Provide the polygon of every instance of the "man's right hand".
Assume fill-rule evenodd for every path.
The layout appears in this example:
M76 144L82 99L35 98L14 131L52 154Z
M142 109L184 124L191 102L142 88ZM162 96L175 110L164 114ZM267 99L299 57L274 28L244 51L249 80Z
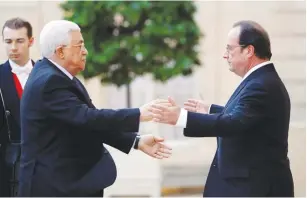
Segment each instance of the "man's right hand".
M209 109L210 105L206 104L204 101L195 99L188 99L188 101L184 103L184 109L188 110L187 111L199 113L207 114L209 113Z
M148 110L153 106L151 105L156 105L156 104L168 107L172 106L172 104L166 99L158 99L154 100L146 104L145 104L141 107L140 108L140 122L143 122L152 121L153 117L151 112Z

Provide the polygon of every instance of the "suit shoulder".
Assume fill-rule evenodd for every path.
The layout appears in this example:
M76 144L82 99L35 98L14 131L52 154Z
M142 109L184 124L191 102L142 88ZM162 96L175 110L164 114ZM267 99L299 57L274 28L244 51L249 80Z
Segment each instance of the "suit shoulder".
M5 62L0 64L0 78L1 80L4 76L5 74L6 76L6 71L4 70L8 70L8 67L10 67L8 61Z
M50 80L56 78L60 78L61 80L61 76L51 64L50 66L50 63L44 60L40 60L36 62L32 71L31 74L32 76L32 73L35 78L45 79L43 80L46 82Z
M261 89L265 90L266 88L266 82L261 79L253 79L249 81L248 81L246 85L246 88L251 89Z
M64 76L55 74L52 74L47 77L45 82L44 91L52 91L52 90L61 88L65 89L71 86L72 84L68 78Z
M65 86L65 84L67 84L65 77L65 76L59 74L48 62L39 60L41 61L39 61L36 62L34 67L31 73L27 84L34 86L34 87L38 85L41 86L43 86L44 89L49 89L52 87L58 87Z
M251 79L248 83L250 85L255 86L268 88L272 86L274 87L274 86L278 85L282 82L277 73L275 72L266 72L256 78Z
M9 64L9 61L7 60L4 62L0 63L0 66L2 66L6 64Z
M4 67L7 63L7 60L6 62L0 63L0 71L1 73Z
M261 91L263 93L270 95L270 97L275 98L279 96L280 99L282 96L289 97L288 94L287 90L284 84L277 73L275 72L272 72L264 74L261 77L250 80L247 85L247 90L257 91Z

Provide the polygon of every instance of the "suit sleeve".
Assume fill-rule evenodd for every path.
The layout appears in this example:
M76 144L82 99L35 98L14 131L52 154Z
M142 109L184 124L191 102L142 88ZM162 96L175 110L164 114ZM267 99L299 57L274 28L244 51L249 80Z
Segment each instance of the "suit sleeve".
M262 123L269 115L266 113L268 104L268 92L262 87L258 84L249 85L241 96L239 100L232 110L226 113L210 114L203 114L188 112L187 126L184 130L184 135L191 137L228 137L246 135L250 129Z
M209 111L210 114L221 113L223 111L224 107L219 105L213 104L210 106L210 113Z
M74 91L73 86L65 79L59 76L52 76L46 81L43 91L43 99L44 107L48 116L48 118L52 120L56 123L62 124L73 127L77 127L86 131L101 131L105 132L112 131L113 133L128 132L138 131L139 127L139 121L140 113L139 109L118 109L120 110L90 108L85 102L79 99L77 95Z
M104 134L102 138L103 139L103 143L107 144L127 154L131 151L133 144L137 135L137 133L125 133L121 132L120 134L116 136L112 135L109 135L105 133Z

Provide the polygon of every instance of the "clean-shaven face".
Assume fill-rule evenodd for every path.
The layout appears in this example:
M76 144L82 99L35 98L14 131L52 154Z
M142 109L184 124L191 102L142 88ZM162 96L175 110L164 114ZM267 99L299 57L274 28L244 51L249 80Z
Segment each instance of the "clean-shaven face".
M30 48L33 44L34 40L34 38L29 38L27 34L27 29L24 27L17 29L11 29L7 27L6 26L3 30L3 40L5 48L6 53L9 59L13 61L17 64L22 66L27 63L30 58Z

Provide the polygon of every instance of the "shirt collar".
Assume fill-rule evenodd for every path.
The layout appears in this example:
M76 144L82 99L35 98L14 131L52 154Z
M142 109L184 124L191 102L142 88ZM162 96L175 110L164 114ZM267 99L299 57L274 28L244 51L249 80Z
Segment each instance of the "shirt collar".
M29 60L25 65L21 66L17 64L13 61L9 59L9 63L12 69L12 73L19 74L17 75L22 74L30 74L30 71L31 73L33 67L31 59L29 59Z
M261 63L255 66L248 71L244 76L241 82L248 77L251 73L264 66L273 63L271 61L267 61L262 63Z
M65 74L72 80L73 80L73 77L66 69L55 62L49 59L47 59L51 62L59 69Z

